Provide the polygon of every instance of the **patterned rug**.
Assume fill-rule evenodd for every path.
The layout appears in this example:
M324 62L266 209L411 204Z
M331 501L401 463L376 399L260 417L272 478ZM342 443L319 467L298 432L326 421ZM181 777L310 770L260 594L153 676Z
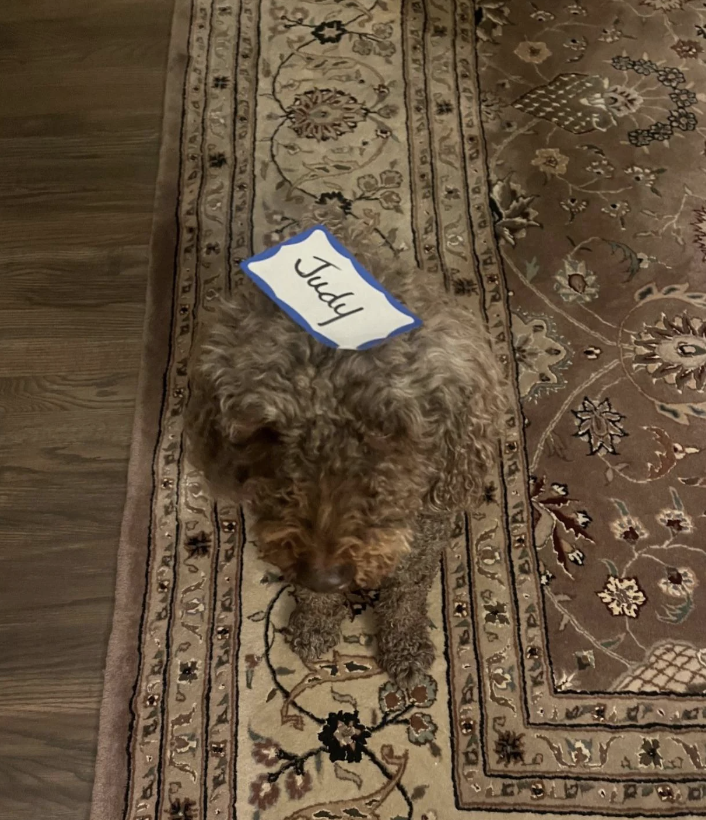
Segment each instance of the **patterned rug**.
M115 622L108 660L93 820L227 820L448 820L499 812L639 817L706 816L706 551L706 437L706 160L705 156L706 6L694 0L267 0L178 0L174 28L143 374L120 559ZM302 206L315 199L372 221L386 244L446 283L475 321L486 321L510 376L512 400L501 457L487 476L486 504L459 520L430 602L437 659L429 677L409 693L395 688L377 668L370 594L355 597L342 643L332 655L306 667L289 651L282 634L293 600L274 572L258 561L240 510L216 506L181 452L181 414L188 395L186 367L192 336L218 296L239 284L238 261L295 231Z

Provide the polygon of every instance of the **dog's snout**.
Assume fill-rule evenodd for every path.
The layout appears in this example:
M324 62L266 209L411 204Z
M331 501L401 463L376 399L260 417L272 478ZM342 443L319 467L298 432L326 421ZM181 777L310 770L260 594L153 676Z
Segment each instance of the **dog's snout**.
M308 564L303 564L297 573L297 583L315 592L324 593L342 592L349 588L354 578L354 567L349 564L337 564L325 567Z

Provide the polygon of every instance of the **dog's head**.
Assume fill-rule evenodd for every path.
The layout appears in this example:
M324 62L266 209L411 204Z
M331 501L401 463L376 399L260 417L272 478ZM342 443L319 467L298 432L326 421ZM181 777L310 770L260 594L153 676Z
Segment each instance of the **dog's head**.
M279 426L271 423L252 429L243 443L244 458L239 463L239 496L249 504L253 516L255 537L263 557L280 568L286 578L319 592L342 591L353 586L374 587L395 567L401 555L409 550L412 534L410 527L421 498L421 484L415 491L413 454L404 452L404 441L387 440L373 441L373 437L341 420L331 420L323 414Z
M226 427L224 415L209 422L210 432L204 437L194 435L194 429L206 429L195 423L200 399L190 402L189 425L196 460L216 490L246 503L251 514L255 539L263 558L280 568L285 578L319 592L341 591L353 587L375 588L393 570L402 555L410 550L414 518L425 494L427 468L408 439L400 431L376 429L347 419L335 418L311 395L308 414L299 406L294 414L280 413L275 405L263 403L256 412L250 394L247 406L234 413Z
M225 307L192 361L190 402L186 420L192 459L219 493L245 501L252 515L255 537L264 558L279 567L286 579L321 592L341 591L355 586L374 588L393 571L402 556L410 550L416 516L423 509L462 509L482 488L482 470L496 444L495 429L501 410L498 372L484 337L469 327L466 314L458 322L452 313L427 319L424 328L363 352L328 350L305 334L265 298L242 297Z

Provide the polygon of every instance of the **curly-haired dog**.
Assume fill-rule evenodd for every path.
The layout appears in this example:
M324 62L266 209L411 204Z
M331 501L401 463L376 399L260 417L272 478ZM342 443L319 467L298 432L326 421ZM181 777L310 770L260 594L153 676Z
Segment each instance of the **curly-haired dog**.
M401 685L408 685L432 663L434 653L427 629L426 596L436 572L452 512L466 509L480 499L484 468L497 447L497 425L502 412L501 376L483 329L426 274L405 269L372 242L375 233L361 221L314 213L312 223L323 221L387 289L424 320L422 327L364 351L333 350L314 340L251 282L244 280L204 334L190 365L191 393L186 422L192 457L217 492L245 502L253 516L255 537L263 557L278 567L286 580L294 584L297 604L290 621L291 647L307 661L335 647L347 609L345 590L356 588L378 589L378 658L383 668Z

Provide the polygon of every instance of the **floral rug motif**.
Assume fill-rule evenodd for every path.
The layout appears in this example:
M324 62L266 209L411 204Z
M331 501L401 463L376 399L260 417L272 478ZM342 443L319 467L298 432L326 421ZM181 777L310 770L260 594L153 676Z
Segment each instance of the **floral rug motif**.
M501 813L662 818L706 815L706 520L706 5L694 0L191 0L191 16L181 120L181 167L171 350L155 460L150 552L127 749L127 783L119 815L128 820L444 820ZM347 215L372 221L383 243L438 278L467 306L470 321L486 322L510 380L511 405L498 462L487 475L486 503L459 520L429 602L437 659L427 679L409 693L392 686L376 664L372 595L353 595L342 644L329 656L305 667L284 640L292 593L257 557L240 510L215 507L199 475L183 460L180 416L188 394L185 366L194 332L220 294L240 285L239 261L296 231L301 208L312 201L337 203Z

